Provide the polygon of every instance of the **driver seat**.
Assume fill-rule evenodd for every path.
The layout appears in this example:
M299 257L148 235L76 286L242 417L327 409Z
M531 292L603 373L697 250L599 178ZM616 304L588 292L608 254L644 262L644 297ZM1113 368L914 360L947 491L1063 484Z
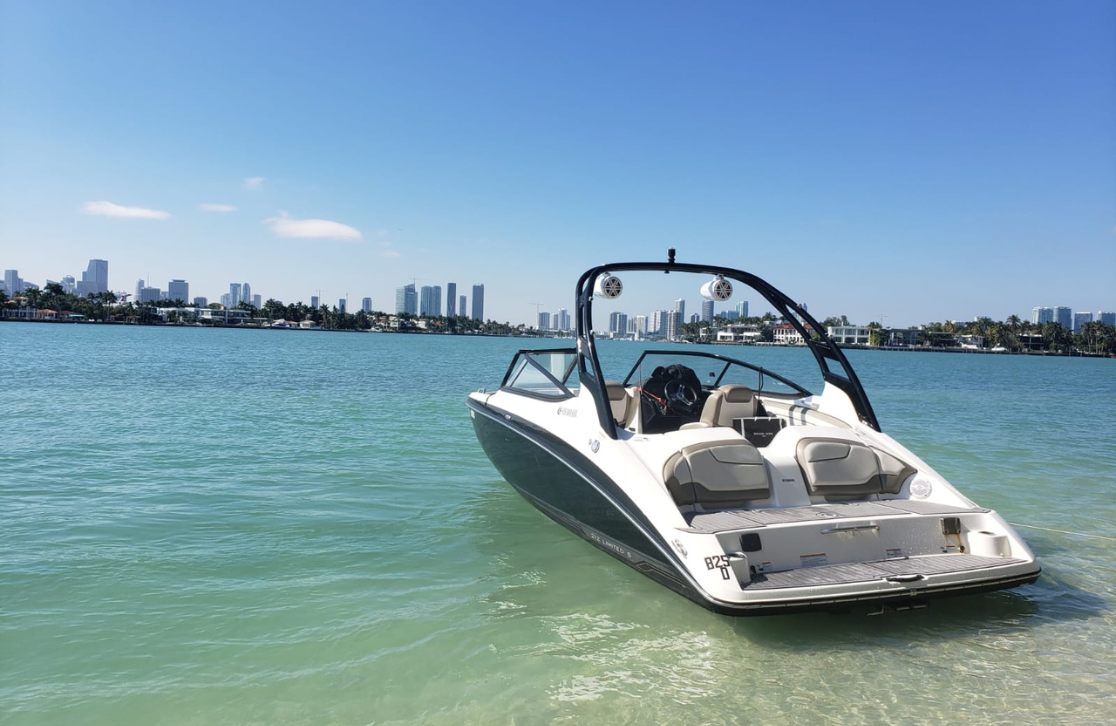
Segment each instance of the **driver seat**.
M691 424L686 424L681 428L728 427L733 427L734 419L755 417L758 409L758 403L753 390L746 386L738 384L724 384L710 394L704 404L699 421Z

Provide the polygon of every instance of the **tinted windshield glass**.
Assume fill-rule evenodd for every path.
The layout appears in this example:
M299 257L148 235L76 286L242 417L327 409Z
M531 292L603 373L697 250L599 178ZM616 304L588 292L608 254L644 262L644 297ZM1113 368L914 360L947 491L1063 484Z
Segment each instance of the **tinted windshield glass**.
M502 387L507 389L530 395L548 398L565 398L573 395L569 387L574 381L570 381L576 359L576 352L572 349L544 351L520 351L514 359Z

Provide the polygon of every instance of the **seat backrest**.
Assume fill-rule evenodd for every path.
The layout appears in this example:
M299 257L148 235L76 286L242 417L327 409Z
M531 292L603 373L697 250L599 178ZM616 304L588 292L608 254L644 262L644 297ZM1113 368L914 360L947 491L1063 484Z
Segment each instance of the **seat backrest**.
M632 414L634 398L621 383L613 381L606 381L605 386L613 417L621 428L626 427Z
M678 505L699 505L706 509L740 507L751 501L770 498L770 479L762 456L753 445L742 442L703 442L682 448L665 463L663 475L665 484Z
M752 390L747 386L736 384L724 384L710 394L703 407L700 422L709 426L732 427L734 419L743 418L751 418L756 416L758 402Z
M863 497L868 494L887 493L897 493L907 478L915 473L915 469L894 456L855 442L835 439L802 438L796 448L796 457L804 475L808 490L812 494L819 494L833 500Z

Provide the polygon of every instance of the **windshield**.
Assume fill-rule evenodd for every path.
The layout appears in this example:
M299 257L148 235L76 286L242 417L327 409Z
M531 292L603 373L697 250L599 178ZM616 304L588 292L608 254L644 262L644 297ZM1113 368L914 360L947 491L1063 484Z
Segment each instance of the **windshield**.
M570 398L575 393L570 389L577 386L575 367L577 354L575 349L554 349L550 350L522 350L517 353L510 366L501 387L517 393L541 398L556 399Z
M681 365L693 371L703 388L710 389L726 384L737 384L746 386L758 392L802 396L811 395L806 388L780 375L743 361L708 351L674 350L651 350L643 353L623 381L625 386L638 385L650 377L657 368L668 368L673 365Z

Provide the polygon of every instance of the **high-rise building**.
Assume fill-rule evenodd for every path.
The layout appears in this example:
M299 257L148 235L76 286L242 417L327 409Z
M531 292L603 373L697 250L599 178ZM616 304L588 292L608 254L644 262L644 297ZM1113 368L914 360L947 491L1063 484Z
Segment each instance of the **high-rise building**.
M146 282L142 279L138 279L136 283L134 296L133 299L136 303L140 301L141 292L144 287L146 287Z
M19 277L18 270L13 269L5 270L4 279L4 286L6 293L10 296L14 296L19 294L24 291L25 284L23 279Z
M396 314L405 314L418 315L418 297L414 283L396 289Z
M320 297L315 295L310 297L310 307L316 311L320 306Z
M557 319L554 324L556 329L563 332L571 330L571 323L570 316L567 309L561 308L557 314Z
M457 288L456 283L452 282L447 283L446 294L446 317L454 317L456 312L457 294Z
M172 300L180 300L184 303L189 300L189 284L184 280L178 279L174 279L168 282L167 295L167 299Z
M1054 322L1056 322L1063 328L1067 330L1071 329L1073 324L1072 313L1072 309L1068 307L1060 306L1054 308Z
M420 290L419 315L434 317L441 317L441 286L422 286Z
M663 310L657 310L652 313L650 325L647 333L652 336L665 336L667 323L667 311Z
M240 299L244 302L251 304L252 300L251 286L246 282L241 284L241 297Z
M627 334L627 314L620 312L611 312L609 319L609 333Z
M1053 308L1045 307L1034 307L1032 310L1032 324L1039 325L1054 321L1054 312Z
M163 299L162 291L157 287L144 286L139 291L137 301L139 303L152 303Z
M223 293L220 297L220 304L222 307L227 309L232 307L231 302L231 297L230 293Z
M666 338L669 340L675 340L679 338L680 334L682 318L682 313L677 310L666 312ZM683 302L680 300L675 302Z
M229 296L230 304L228 307L236 308L242 300L242 288L240 283L230 283Z
M252 306L258 309L262 308L262 296L259 294L253 294L251 300Z
M484 284L473 285L472 300L472 318L479 321L484 321Z
M697 313L693 313L690 317L688 322L693 323L698 323L701 319L701 315Z
M1080 333L1082 325L1093 321L1093 313L1090 311L1085 311L1081 312L1075 312L1073 318L1073 333Z
M61 284L65 293L72 294L76 292L76 285L75 278L71 275L62 276Z
M467 299L466 295L459 295L458 316L463 317L463 318L467 316Z
M108 264L107 260L91 259L86 271L82 273L82 280L77 283L77 294L84 297L89 294L94 294L108 292Z
M736 308L737 318L743 319L749 317L748 310L748 301L741 301L737 303Z
M714 315L714 300L702 300L701 321L712 324Z
M364 297L362 300L362 306L361 308L364 313L371 313L372 309L372 301L371 297Z
M193 298L193 305L199 308L203 308L208 306L208 297L198 296Z
M339 312L343 314L346 312L346 308L347 302L346 298L340 298L337 305Z
M1116 312L1102 311L1098 311L1097 318L1103 325L1116 326Z
M550 313L544 312L538 312L537 329L540 330L550 330L550 321L551 317Z
M634 316L634 332L641 337L647 335L647 326L648 320L647 316L641 315Z

